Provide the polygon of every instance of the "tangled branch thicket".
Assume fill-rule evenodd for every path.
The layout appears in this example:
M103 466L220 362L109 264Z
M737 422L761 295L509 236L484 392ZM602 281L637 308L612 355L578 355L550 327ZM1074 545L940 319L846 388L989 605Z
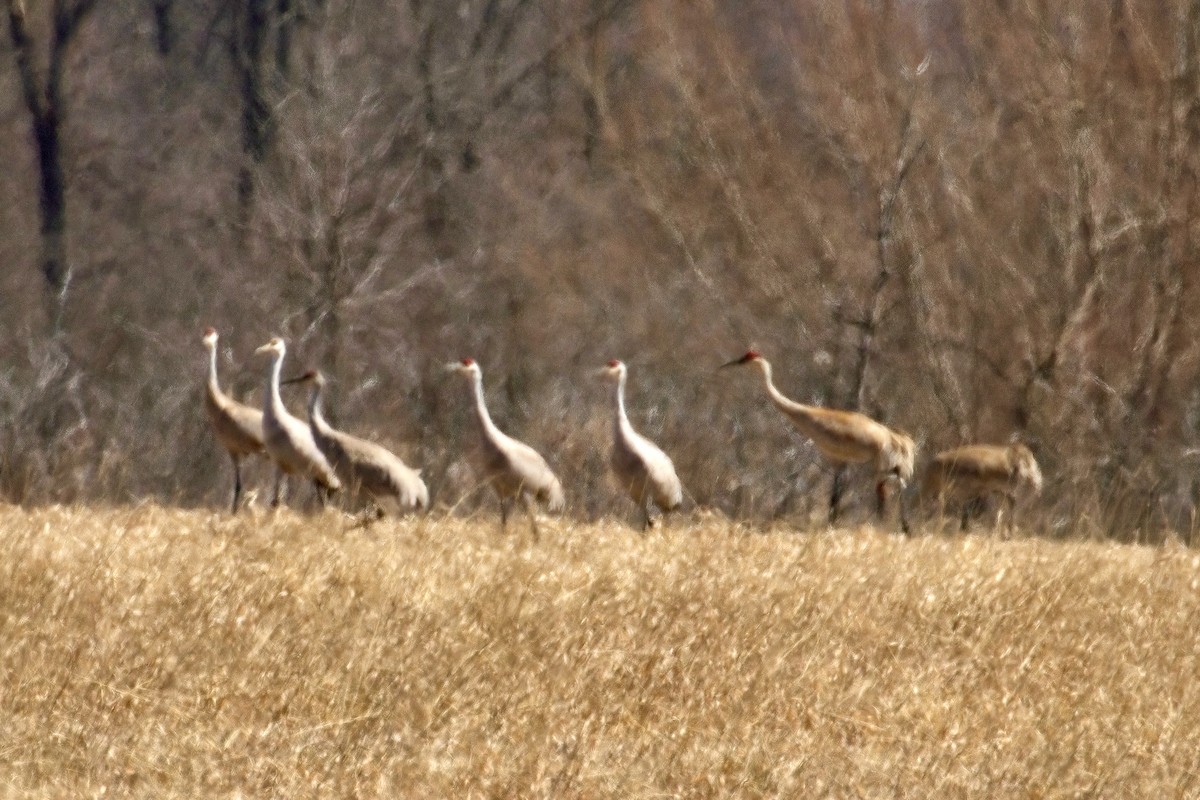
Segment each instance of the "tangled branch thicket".
M1200 12L1192 2L1019 4L827 2L579 0L310 3L61 0L28 6L24 31L0 46L0 145L9 156L0 190L0 488L13 501L158 498L189 505L222 503L224 459L207 435L196 397L204 363L198 333L209 324L223 333L222 373L237 395L256 403L261 371L248 354L274 333L288 337L298 361L327 371L339 422L389 443L424 471L439 502L457 504L465 404L439 365L469 354L485 365L494 415L552 455L578 516L594 519L617 499L604 477L605 393L585 377L611 357L629 362L634 422L672 454L695 502L746 517L806 516L819 508L828 474L746 381L718 380L711 368L754 343L774 360L782 388L799 399L861 410L914 434L925 456L965 442L1027 441L1049 478L1033 529L1059 536L1082 527L1124 539L1193 531L1200 490L1200 258L1195 200L1200 151ZM61 76L61 169L67 266L51 287L42 278L48 242L22 64L40 87L53 65ZM55 49L48 15L70 13L71 39Z

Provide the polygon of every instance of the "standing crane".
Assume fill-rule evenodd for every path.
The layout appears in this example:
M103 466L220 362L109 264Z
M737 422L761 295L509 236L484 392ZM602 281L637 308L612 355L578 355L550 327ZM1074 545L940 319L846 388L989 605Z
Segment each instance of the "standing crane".
M625 489L644 514L644 530L653 527L654 521L650 504L656 505L664 514L679 508L682 502L682 487L671 459L652 442L634 430L626 413L624 396L627 377L627 366L619 360L610 360L601 375L615 384L615 405L614 438L610 464L620 486Z
M279 506L285 475L301 475L313 479L319 500L324 507L328 493L341 489L341 483L328 461L317 446L308 425L290 414L283 404L280 394L280 377L286 346L281 338L275 337L258 349L255 354L268 354L272 357L267 372L263 414L264 443L268 453L277 464L276 481L272 501L273 508Z
M955 448L938 453L924 471L921 492L922 500L937 499L944 509L948 498L961 504L961 530L967 531L970 514L981 507L989 494L1001 494L1008 502L1010 513L1010 525L1014 524L1017 499L1039 495L1043 487L1043 475L1031 450L1025 444L1015 443L1007 445L972 445Z
M759 352L752 350L740 358L724 364L722 368L748 364L755 364L762 372L767 392L773 402L799 432L811 439L824 458L840 468L835 474L830 503L830 524L836 522L841 492L840 478L842 465L871 462L875 470L878 516L883 517L887 495L887 484L894 480L899 484L898 500L901 528L907 534L910 530L905 514L902 490L914 474L915 442L907 434L893 430L861 413L830 409L802 404L785 397L773 384L771 365Z
M379 517L383 514L382 501L394 502L401 512L428 508L429 492L418 471L411 468L389 450L377 444L334 429L324 419L321 402L326 380L321 371L311 370L284 383L311 382L312 388L308 405L309 423L313 439L352 498L363 492L374 503Z
M263 416L261 411L239 403L221 391L217 376L217 355L218 333L214 328L209 327L204 330L203 342L208 351L209 359L204 408L217 440L228 453L232 462L234 474L234 486L231 513L238 512L242 491L242 484L240 468L242 458L264 452Z
M506 526L510 504L519 497L529 513L535 537L537 533L536 517L533 500L541 501L552 512L561 511L565 504L564 492L560 482L541 455L531 447L511 437L499 430L490 417L485 403L480 366L472 358L465 358L447 365L447 370L458 372L470 381L480 436L479 446L474 453L475 466L483 481L490 484L500 499L502 526Z

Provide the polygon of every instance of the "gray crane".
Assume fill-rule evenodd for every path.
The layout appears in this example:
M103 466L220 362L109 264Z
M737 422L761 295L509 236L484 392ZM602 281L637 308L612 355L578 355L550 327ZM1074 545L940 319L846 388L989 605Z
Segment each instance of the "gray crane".
M256 350L256 354L270 354L271 360L267 372L263 414L264 443L267 451L277 465L276 480L272 501L273 508L280 504L284 475L301 475L312 479L316 485L319 502L324 507L328 494L341 488L341 483L330 464L316 444L308 425L287 412L280 395L280 377L286 346L281 338L275 337Z
M398 457L380 445L332 428L323 417L321 401L326 379L320 371L311 370L284 383L309 382L313 385L308 406L310 428L313 439L332 467L352 500L361 492L374 503L378 515L383 516L383 502L394 503L401 513L429 508L429 493L419 471L409 467Z
M753 363L761 370L768 394L773 402L799 432L811 440L825 459L837 466L830 503L830 523L836 522L841 489L840 485L841 467L847 464L872 463L875 470L878 516L883 517L887 495L887 484L893 480L899 483L899 514L902 530L906 533L910 532L904 509L903 489L913 476L916 444L907 434L893 430L863 414L857 412L829 409L798 403L784 396L773 384L771 365L757 351L751 350L740 358L724 364L723 368Z
M535 537L537 533L536 515L532 500L540 501L552 512L561 511L566 504L562 485L540 454L531 447L509 436L498 429L489 415L484 398L481 368L472 358L465 358L447 365L447 370L454 371L466 377L472 390L480 436L479 445L473 456L474 464L483 481L490 484L500 499L502 525L506 525L511 503L519 498L528 510Z
M653 527L655 520L651 510L652 503L665 514L679 508L683 500L682 486L671 459L655 444L634 430L627 416L624 397L627 378L627 366L619 360L610 360L601 375L615 384L615 402L614 436L610 462L618 483L641 509L644 515L644 530Z
M234 474L234 486L231 513L238 512L242 492L241 462L244 457L264 452L263 417L262 412L233 400L220 389L217 374L217 357L218 333L214 328L209 327L204 330L203 342L208 351L209 358L204 407L212 429L218 441L231 457Z
M961 530L967 530L970 514L981 507L988 494L1000 494L1008 502L1012 526L1018 499L1039 495L1043 487L1043 474L1031 450L1025 444L1015 443L1007 445L970 445L939 452L924 471L921 492L922 501L937 500L944 508L948 499L961 503Z

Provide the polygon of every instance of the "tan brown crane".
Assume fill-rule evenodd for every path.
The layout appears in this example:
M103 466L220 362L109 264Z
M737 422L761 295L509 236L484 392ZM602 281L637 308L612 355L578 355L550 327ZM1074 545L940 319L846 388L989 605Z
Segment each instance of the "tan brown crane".
M784 396L773 384L771 364L756 351L752 350L740 358L724 364L722 368L748 364L756 365L762 372L767 391L772 401L799 432L811 440L825 459L838 467L830 500L830 524L836 522L840 497L840 469L843 465L869 463L873 465L875 473L878 515L882 517L885 509L888 482L898 483L898 502L901 527L906 534L910 531L904 508L903 489L912 478L914 469L915 445L913 439L903 432L895 431L863 414L856 412L830 409L798 403Z
M920 496L924 502L938 501L944 509L949 502L961 505L961 530L967 530L971 514L982 507L988 496L998 494L1006 500L1009 507L1009 524L1014 526L1017 501L1040 494L1044 482L1041 470L1031 450L1025 444L1016 443L1007 445L972 445L955 448L938 453L924 471Z
M601 374L615 385L614 412L614 435L610 461L613 472L619 484L638 505L644 515L644 529L650 529L654 524L651 506L657 506L664 514L679 509L683 498L682 486L671 459L655 444L634 430L627 416L624 397L627 378L627 366L619 360L611 360Z
M317 446L308 425L289 413L283 403L280 394L280 375L287 347L281 338L276 337L256 350L256 354L270 354L271 360L267 372L263 414L264 443L267 451L277 465L276 481L271 505L276 508L280 502L285 475L301 475L314 481L320 503L324 507L329 493L341 489L341 483L328 461Z
M511 503L519 498L529 513L535 537L537 533L536 515L533 500L541 502L552 512L561 511L566 504L562 485L541 455L530 446L511 437L499 430L488 413L483 392L481 368L472 358L465 358L447 365L448 370L458 372L468 380L473 396L479 435L479 443L473 454L473 463L483 482L490 484L500 499L502 525L506 525Z
M262 412L233 400L220 389L217 374L218 333L214 328L209 327L204 330L203 342L208 351L208 367L204 406L211 427L218 441L229 455L233 466L234 484L231 512L238 512L242 491L241 462L244 457L264 452Z
M378 514L382 516L384 503L394 504L400 513L428 508L429 492L418 471L409 467L398 457L380 445L335 429L325 420L322 409L322 394L327 381L319 370L311 370L284 383L310 382L312 386L308 407L310 431L315 442L333 468L352 502L361 492L374 503Z

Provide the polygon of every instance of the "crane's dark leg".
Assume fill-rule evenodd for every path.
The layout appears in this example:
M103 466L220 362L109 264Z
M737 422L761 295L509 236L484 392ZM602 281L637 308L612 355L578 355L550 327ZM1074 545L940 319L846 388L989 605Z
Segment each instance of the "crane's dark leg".
M324 485L318 480L314 478L313 482L320 511L326 509L333 496L335 490Z
M901 527L901 531L907 536L912 536L912 530L908 520L905 505L904 495L902 487L898 496L898 501L899 516Z
M509 514L509 509L511 502L511 498L501 497L500 499L501 513L501 523L502 529L507 527L507 523Z
M367 507L363 511L359 520L353 527L367 529L375 523L383 519L386 515L384 509L372 499L368 503Z
M844 465L839 465L834 473L829 510L829 525L836 524L839 513L839 506L842 493L842 486L845 469Z
M232 502L231 513L236 514L239 509L239 504L242 492L242 482L240 472L240 459L238 456L231 454L231 458L234 472L234 488Z
M1006 538L1012 538L1016 533L1016 497L1012 494L1007 494L1006 496L1009 514L1006 527Z
M282 469L277 468L274 488L271 503L271 508L278 508L281 503L282 496L286 487L285 485L286 477Z
M537 518L536 509L536 503L529 494L523 492L521 495L521 500L530 519L532 536L535 543L539 541L540 535Z

